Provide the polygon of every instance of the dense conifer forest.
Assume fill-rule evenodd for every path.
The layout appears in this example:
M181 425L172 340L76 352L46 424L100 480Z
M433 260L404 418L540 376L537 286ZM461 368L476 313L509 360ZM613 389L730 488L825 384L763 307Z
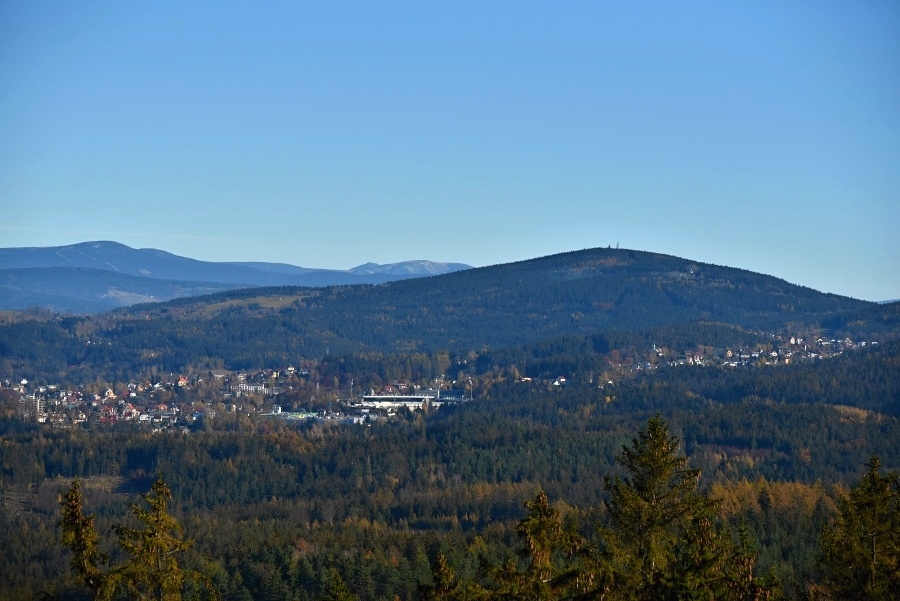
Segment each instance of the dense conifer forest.
M5 314L0 329L0 377L12 380L0 392L0 599L162 598L279 599L894 599L900 586L900 484L900 351L897 304L879 306L798 288L772 278L644 253L603 249L369 288L247 290L88 317ZM36 423L22 417L17 381L100 398L146 381L153 403L210 409L207 416L164 431L128 422ZM268 397L222 397L219 375L291 366L298 370L280 383L277 402L287 410L330 411L366 389L443 386L467 393L470 401L400 409L389 419L288 421L264 416L274 402ZM151 388L181 374L192 385ZM146 539L167 540L164 562Z

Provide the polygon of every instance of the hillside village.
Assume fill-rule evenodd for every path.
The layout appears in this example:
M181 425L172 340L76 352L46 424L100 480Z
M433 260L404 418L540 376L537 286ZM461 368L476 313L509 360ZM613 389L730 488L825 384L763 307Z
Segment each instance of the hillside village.
M267 368L252 372L209 371L198 375L171 374L153 381L145 380L116 385L99 386L95 383L78 385L34 384L25 379L7 378L0 382L0 388L7 410L15 410L21 419L59 427L69 427L87 424L104 427L127 423L156 430L179 430L188 433L213 420L237 419L240 415L289 420L322 420L334 423L359 423L393 418L402 409L437 409L444 403L476 399L481 384L479 375L471 374L463 381L440 379L421 383L398 380L377 388L340 390L316 381L315 364L304 361L304 367ZM879 343L819 338L810 342L799 336L784 337L773 335L772 342L764 347L712 349L675 352L655 345L642 356L621 358L614 354L603 377L588 383L601 388L613 386L617 380L634 377L666 367L760 368L823 360ZM530 385L566 386L572 383L566 374L548 378L519 375L516 381Z
M854 341L849 338L839 340L819 338L812 342L798 336L785 337L773 335L771 344L766 347L756 346L748 348L724 349L717 349L708 354L700 353L684 353L676 358L668 359L669 353L653 345L654 353L659 360L670 366L695 365L693 366L715 365L726 367L772 366L800 363L830 358L841 355L845 351L864 348L870 345L878 345L877 341ZM648 362L634 364L631 369L635 371L658 368L659 362Z

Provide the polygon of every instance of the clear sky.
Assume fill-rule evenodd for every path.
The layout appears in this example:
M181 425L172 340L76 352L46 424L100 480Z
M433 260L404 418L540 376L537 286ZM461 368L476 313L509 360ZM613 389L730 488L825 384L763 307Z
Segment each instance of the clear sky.
M0 7L0 246L51 246L106 239L205 260L283 262L309 267L346 269L362 263L426 259L490 265L590 247L618 245L768 273L816 289L871 300L900 299L900 4L896 0L711 2L166 2L7 0Z

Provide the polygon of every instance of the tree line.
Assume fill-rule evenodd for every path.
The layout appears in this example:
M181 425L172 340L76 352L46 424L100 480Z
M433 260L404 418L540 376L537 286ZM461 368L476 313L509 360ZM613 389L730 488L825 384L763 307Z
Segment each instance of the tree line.
M746 524L732 530L718 516L722 501L698 491L699 470L690 467L666 421L654 416L616 456L620 472L604 477L608 496L588 534L568 512L551 502L543 489L524 505L527 514L515 523L515 541L500 560L476 545L468 550L466 560L457 566L440 550L430 559L431 571L414 575L417 599L482 600L626 599L631 600L688 599L747 600L783 598L784 592L774 573L761 574L757 565L757 554ZM191 545L179 523L167 511L171 493L160 475L140 503L130 507L141 528L114 526L124 557L116 566L100 551L93 515L86 515L78 479L61 498L62 542L71 550L71 569L97 599L241 598L230 582L220 591L211 575L181 567L178 560ZM821 530L817 580L808 584L802 594L819 599L894 599L900 591L900 481L896 472L881 474L878 456L871 457L866 472L842 499L836 517ZM264 580L256 598L311 599L361 599L354 589L353 572L330 566L308 580L308 587L296 588L270 577ZM465 575L464 566L477 561L478 568ZM270 569L279 568L274 557Z

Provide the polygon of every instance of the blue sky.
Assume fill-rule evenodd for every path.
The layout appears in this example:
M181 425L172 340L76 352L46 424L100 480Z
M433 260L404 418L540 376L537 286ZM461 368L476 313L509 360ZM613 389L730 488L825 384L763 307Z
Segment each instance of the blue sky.
M0 5L0 246L55 246L91 240L114 240L139 248L153 247L201 260L285 262L308 267L345 269L363 263L426 259L490 265L583 248L620 245L766 273L821 290L872 300L900 299L900 5L896 1L836 2L550 2L455 3L65 2L9 0Z

